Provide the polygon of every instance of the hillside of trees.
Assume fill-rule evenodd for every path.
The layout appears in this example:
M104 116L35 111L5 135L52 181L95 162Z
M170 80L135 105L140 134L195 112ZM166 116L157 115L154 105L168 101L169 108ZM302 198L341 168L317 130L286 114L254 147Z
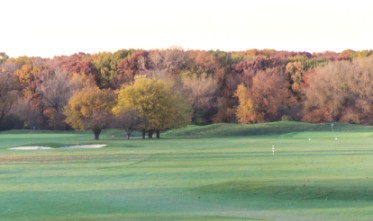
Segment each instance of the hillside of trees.
M192 123L199 125L224 122L236 122L245 124L284 120L292 120L308 122L344 122L360 124L373 124L373 56L371 50L361 51L346 50L340 53L332 52L315 53L266 50L250 50L238 52L184 50L176 48L161 50L122 50L92 54L79 53L68 56L58 56L51 58L29 57L8 57L6 53L0 53L0 129L32 128L43 129L99 129L116 126L126 128L130 131L140 127L150 135L166 129Z

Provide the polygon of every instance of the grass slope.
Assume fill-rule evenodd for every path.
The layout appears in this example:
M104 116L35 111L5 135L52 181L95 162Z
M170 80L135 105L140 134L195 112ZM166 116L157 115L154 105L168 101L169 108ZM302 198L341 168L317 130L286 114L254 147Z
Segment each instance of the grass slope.
M0 133L0 220L22 221L27 220L202 220L330 220L373 220L373 162L373 130L369 127L360 127L356 125L337 125L341 130L333 131L320 131L282 133L292 122L272 123L279 126L271 129L276 134L264 136L226 136L206 131L207 137L200 136L197 140L191 137L154 140L127 140L117 137L120 132L112 130L102 136L100 143L108 144L107 148L97 149L61 149L37 151L16 151L6 149L12 146L53 143L57 146L69 144L95 143L90 133ZM274 160L271 151L272 145L277 146ZM259 128L266 127L270 124L256 126ZM227 133L240 134L236 131L232 132ZM218 129L222 125L214 125ZM169 132L168 137L175 132Z
M224 123L201 126L191 125L186 127L173 130L164 133L165 136L170 137L208 137L231 136L241 136L264 135L270 135L283 134L293 132L318 131L354 131L373 130L373 126L366 126L350 124L334 123L333 128L330 123L316 124L305 123L301 122L284 121L282 122L274 122L258 124L251 124L245 125Z

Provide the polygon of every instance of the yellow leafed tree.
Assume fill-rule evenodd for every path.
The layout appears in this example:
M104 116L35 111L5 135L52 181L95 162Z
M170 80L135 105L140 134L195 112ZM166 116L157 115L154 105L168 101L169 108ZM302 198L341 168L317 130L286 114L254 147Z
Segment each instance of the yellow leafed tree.
M94 134L96 140L98 140L102 129L108 126L110 122L112 114L111 110L115 104L115 95L112 91L108 90L101 90L97 87L89 87L77 92L69 99L68 103L65 108L64 113L66 116L66 121L69 125L75 129L80 130L92 130Z
M145 136L145 131L147 131L150 138L151 138L154 132L157 132L157 137L158 139L160 130L182 126L190 123L191 113L189 105L179 92L172 89L172 84L156 79L150 79L143 76L137 76L134 83L131 85L123 87L119 90L117 104L113 109L113 113L118 116L121 113L126 110L136 110L145 120L143 127L143 139Z
M235 95L238 99L239 101L239 105L237 109L236 115L239 122L243 124L252 123L256 121L256 113L252 100L249 96L249 91L247 87L243 84L239 84L237 88Z

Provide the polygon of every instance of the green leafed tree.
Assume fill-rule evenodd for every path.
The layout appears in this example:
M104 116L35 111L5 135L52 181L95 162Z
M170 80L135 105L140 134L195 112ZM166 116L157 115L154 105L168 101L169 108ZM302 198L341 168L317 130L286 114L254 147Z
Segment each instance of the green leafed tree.
M143 125L143 138L145 138L145 130L148 134L150 139L155 131L157 134L157 138L159 138L161 130L178 127L190 123L191 115L190 108L188 104L182 96L177 90L173 90L172 85L158 79L151 79L144 76L136 76L133 84L124 87L119 90L117 104L113 109L113 113L118 116L122 111L131 110L136 110L138 113L145 121Z
M75 129L80 130L92 130L94 134L94 137L97 141L101 132L103 128L107 127L111 123L112 115L111 111L115 104L115 95L112 91L108 90L101 90L96 87L89 87L77 92L69 99L68 103L65 108L64 113L66 116L66 121L69 125Z

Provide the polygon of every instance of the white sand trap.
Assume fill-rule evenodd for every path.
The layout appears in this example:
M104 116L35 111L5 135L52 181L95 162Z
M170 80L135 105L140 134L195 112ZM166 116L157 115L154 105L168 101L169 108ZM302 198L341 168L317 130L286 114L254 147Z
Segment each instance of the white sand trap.
M96 149L101 148L106 146L106 144L95 144L93 145L77 145L61 147L61 148L66 149ZM13 150L47 150L56 149L58 148L54 148L45 146L21 146L19 147L13 147L8 149ZM58 149L60 149L59 147Z
M15 150L48 150L53 149L53 148L45 146L22 146L20 147L16 147L10 148L8 149Z
M101 148L106 146L106 144L96 144L92 145L78 145L68 146L62 147L60 148L71 149L96 149Z

